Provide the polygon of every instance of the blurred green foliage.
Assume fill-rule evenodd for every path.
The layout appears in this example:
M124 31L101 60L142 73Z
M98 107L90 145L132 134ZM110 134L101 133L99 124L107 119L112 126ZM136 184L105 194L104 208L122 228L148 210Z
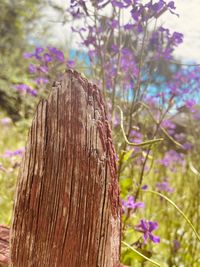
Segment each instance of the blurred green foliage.
M1 16L0 17L0 70L1 68L0 76L0 108L6 111L9 116L15 121L21 117L20 111L22 100L20 96L13 90L13 86L21 81L26 78L27 72L26 68L27 66L26 60L23 58L23 52L29 50L29 36L34 30L35 25L36 21L40 18L40 9L43 1L35 0L2 0L0 3Z

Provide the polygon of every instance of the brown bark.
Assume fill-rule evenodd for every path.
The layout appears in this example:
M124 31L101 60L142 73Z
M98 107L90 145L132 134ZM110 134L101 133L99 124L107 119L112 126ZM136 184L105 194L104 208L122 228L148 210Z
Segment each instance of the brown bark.
M94 267L120 267L119 261L120 247L120 212L119 195L114 147L113 146L104 103L98 88L90 83L76 72L67 71L59 81L55 83L51 94L47 100L42 100L39 104L30 130L25 154L20 171L13 217L11 241L11 258L13 267Z

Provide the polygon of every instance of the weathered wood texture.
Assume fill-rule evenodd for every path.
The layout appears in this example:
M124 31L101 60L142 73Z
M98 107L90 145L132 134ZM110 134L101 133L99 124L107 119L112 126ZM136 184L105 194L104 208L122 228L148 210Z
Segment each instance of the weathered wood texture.
M120 209L118 184L116 170L115 152L112 142L110 130L103 100L99 90L96 86L91 84L77 72L67 71L59 81L55 83L51 94L47 100L42 100L39 104L30 130L25 154L20 171L14 210L11 239L11 266L16 267L55 267L120 267L119 261L120 247Z
M0 266L3 265L7 265L9 261L9 232L10 232L8 227L1 225L0 226Z

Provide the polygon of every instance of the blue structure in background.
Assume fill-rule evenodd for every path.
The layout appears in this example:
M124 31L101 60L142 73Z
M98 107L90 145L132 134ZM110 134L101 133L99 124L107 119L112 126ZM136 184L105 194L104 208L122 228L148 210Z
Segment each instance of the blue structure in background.
M77 61L82 62L88 66L91 66L91 63L87 52L81 51L81 52L74 49L70 49L69 54L70 60L79 60Z
M81 64L82 63L88 67L86 71L86 72L89 76L91 74L90 67L92 67L90 59L88 54L87 51L79 51L74 49L70 49L69 52L69 59L77 62ZM165 92L165 86L167 85L160 86L159 88L153 84L149 84L148 87L147 91L147 95L151 96L155 96L159 91L161 92ZM160 84L165 84L166 80L167 79L163 76L161 76L155 75L154 80L158 82ZM172 72L176 72L177 70L177 68L175 64L171 64L170 68ZM197 92L195 99L198 102L200 102L200 89L199 87L199 92ZM133 91L131 88L129 91L129 97L130 101L132 100L133 96ZM182 104L180 99L176 99L177 101L177 103L176 103L178 106ZM166 93L165 97L167 97L167 91L168 91L166 87ZM189 100L189 98L191 96L187 96ZM193 63L187 63L190 64L195 64ZM144 79L145 81L145 77L143 77Z

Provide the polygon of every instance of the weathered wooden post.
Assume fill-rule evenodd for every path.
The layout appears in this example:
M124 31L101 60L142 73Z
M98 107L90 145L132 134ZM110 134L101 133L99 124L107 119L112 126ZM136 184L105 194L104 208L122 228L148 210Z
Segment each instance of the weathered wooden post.
M6 264L7 265L9 261L9 232L10 232L8 227L0 225L0 267L3 263L4 266Z
M42 100L38 106L29 134L26 150L19 175L11 233L11 266L18 267L115 267L120 266L119 262L120 248L120 213L119 194L115 156L115 151L113 145L104 103L98 88L90 83L76 72L67 71L59 81L55 83L51 94L47 100Z

